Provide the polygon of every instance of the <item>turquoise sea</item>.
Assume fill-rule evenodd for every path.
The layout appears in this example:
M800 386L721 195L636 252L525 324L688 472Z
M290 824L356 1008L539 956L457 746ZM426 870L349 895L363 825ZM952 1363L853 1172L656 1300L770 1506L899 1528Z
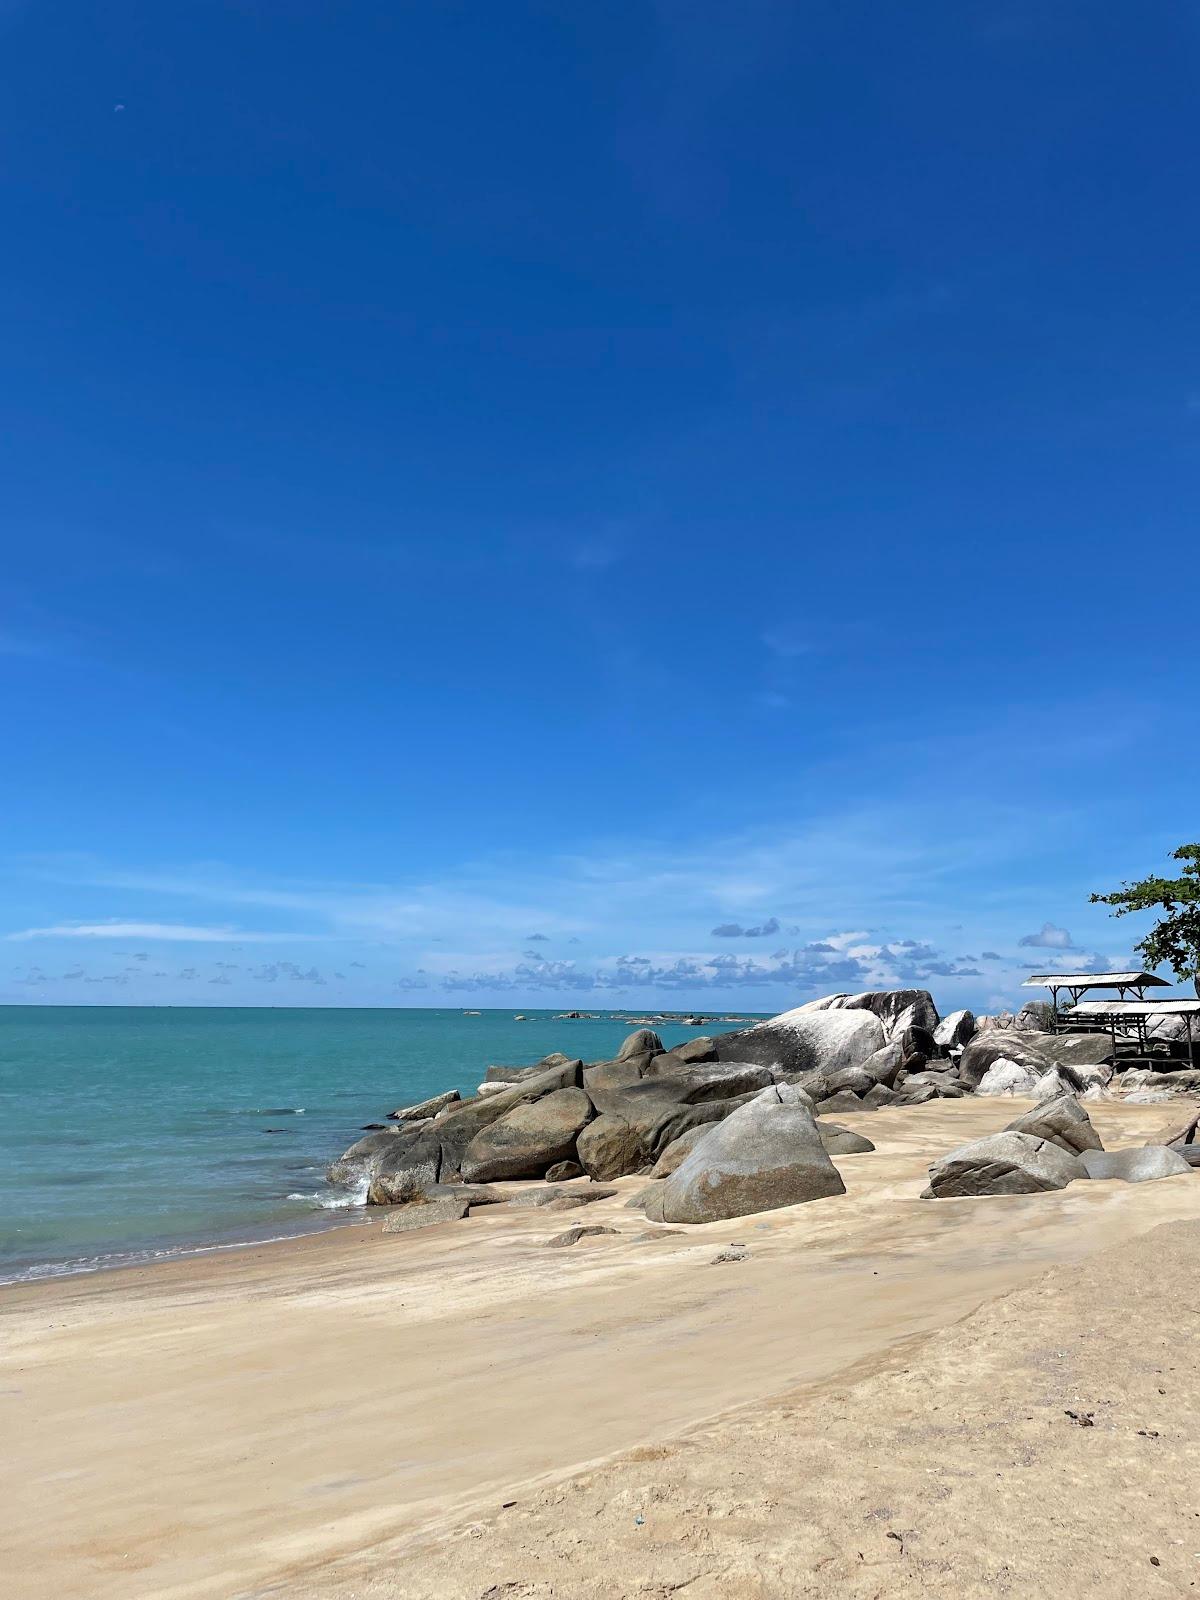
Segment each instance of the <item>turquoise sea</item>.
M0 1007L0 1281L79 1271L360 1220L362 1208L324 1183L324 1166L369 1123L394 1108L451 1087L470 1092L490 1063L530 1063L558 1048L589 1061L610 1057L634 1023L606 1012L596 1020L555 1020L552 1012L531 1012L519 1023L511 1011L416 1010ZM701 1029L662 1024L658 1029L667 1044L735 1025L722 1021Z

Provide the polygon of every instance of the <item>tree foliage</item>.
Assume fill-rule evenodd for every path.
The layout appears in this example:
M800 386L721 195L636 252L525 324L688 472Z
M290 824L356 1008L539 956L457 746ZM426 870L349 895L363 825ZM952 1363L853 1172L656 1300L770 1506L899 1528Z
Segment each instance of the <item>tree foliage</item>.
M1144 939L1133 947L1145 957L1148 969L1167 963L1179 980L1192 979L1200 995L1200 843L1181 845L1173 854L1173 859L1184 863L1181 876L1173 878L1151 876L1107 894L1091 894L1090 901L1114 906L1113 915L1120 917L1138 911L1161 908L1166 914L1159 918Z

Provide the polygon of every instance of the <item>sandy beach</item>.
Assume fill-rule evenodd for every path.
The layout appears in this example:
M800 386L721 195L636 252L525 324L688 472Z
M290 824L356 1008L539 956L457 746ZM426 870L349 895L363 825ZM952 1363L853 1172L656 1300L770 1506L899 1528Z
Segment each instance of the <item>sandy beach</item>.
M283 1595L320 1597L905 1594L1189 1594L1200 1581L1197 1420L1200 1392L1182 1341L1193 1331L1200 1183L1184 1176L1139 1186L1079 1182L1058 1193L985 1200L919 1201L931 1157L1008 1123L1027 1103L969 1098L856 1117L876 1153L839 1159L846 1197L680 1232L652 1228L624 1203L642 1180L621 1180L617 1197L565 1216L495 1209L418 1234L385 1235L374 1225L159 1265L0 1291L4 1591L20 1600ZM1180 1107L1099 1104L1089 1108L1106 1146L1143 1142L1179 1119ZM561 1251L545 1241L579 1220L618 1230ZM737 1241L749 1258L715 1265L718 1250Z

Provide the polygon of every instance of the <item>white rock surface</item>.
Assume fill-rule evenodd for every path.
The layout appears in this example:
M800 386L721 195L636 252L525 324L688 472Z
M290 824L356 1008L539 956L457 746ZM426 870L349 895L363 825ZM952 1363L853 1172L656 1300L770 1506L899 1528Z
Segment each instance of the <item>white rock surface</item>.
M738 1059L761 1060L764 1054L773 1055L778 1064L788 1070L813 1070L828 1074L850 1067L860 1066L886 1043L883 1025L871 1011L832 1009L815 1011L801 1006L731 1036Z
M976 1029L976 1021L972 1012L965 1008L950 1013L940 1023L934 1034L935 1041L942 1050L952 1053L972 1037Z
M1037 1074L1009 1059L1000 1057L988 1068L976 1089L976 1094L984 1096L1018 1096L1033 1097L1039 1082ZM1061 1092L1061 1085L1057 1092Z

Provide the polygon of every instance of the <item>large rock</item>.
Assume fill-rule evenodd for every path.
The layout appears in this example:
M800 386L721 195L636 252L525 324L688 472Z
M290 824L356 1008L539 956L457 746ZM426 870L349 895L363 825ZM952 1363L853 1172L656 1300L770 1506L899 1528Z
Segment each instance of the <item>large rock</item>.
M401 1122L419 1121L432 1118L452 1104L460 1101L460 1094L458 1090L450 1090L413 1105L394 1110L387 1114L390 1120Z
M912 1058L920 1056L921 1064L937 1058L939 1053L933 1032L913 1023L894 1036L901 1044L906 1066Z
M940 1020L935 1004L929 991L915 989L869 992L838 997L833 1008L851 1010L861 1009L869 1011L877 1017L883 1025L888 1042L900 1038L907 1029L916 1026L933 1034L939 1025Z
M712 1101L732 1100L757 1092L774 1081L769 1070L755 1064L724 1062L702 1064L659 1076L651 1074L636 1082L611 1088L587 1079L586 1090L598 1112L619 1114L636 1118L645 1107L669 1105L686 1106Z
M837 993L811 1001L797 1009L803 1012L867 1009L879 1018L889 1042L900 1037L909 1027L917 1026L932 1033L939 1025L938 1011L931 995L926 990L905 989L901 990L865 992L855 994Z
M396 1140L401 1136L399 1127L370 1133L355 1142L327 1167L326 1176L329 1182L340 1185L354 1185L370 1175L379 1156L388 1150L394 1148Z
M884 1025L889 1040L916 1037L928 1042L930 1055L934 1052L933 1040L937 1028L940 1024L940 1018L932 999L926 994L923 998L911 1004L899 1013L894 1023Z
M1073 1095L1077 1092L1071 1084L1059 1074L1056 1068L1036 1080L1031 1096L1040 1102L1053 1100L1065 1093Z
M838 992L806 1002L794 1009L801 1012L813 1012L839 1008L842 1002L849 998L848 994L844 992Z
M849 1090L842 1090L822 1099L819 1104L822 1114L851 1114L865 1111L869 1108L864 1100Z
M873 1109L895 1104L903 1098L881 1081L875 1085L863 1098L863 1109Z
M1021 1133L1052 1142L1069 1154L1078 1155L1085 1151L1097 1151L1103 1148L1100 1138L1086 1112L1072 1094L1065 1093L1024 1113L1009 1125L1005 1131Z
M647 1053L654 1054L662 1052L664 1048L660 1036L654 1031L647 1029L639 1029L627 1036L618 1050L615 1059L622 1060Z
M1115 1180L1132 1183L1140 1183L1173 1176L1191 1174L1191 1166L1179 1151L1165 1146L1143 1146L1111 1151L1085 1151L1080 1158L1089 1178L1097 1180Z
M491 1083L518 1083L538 1076L555 1068L580 1069L583 1064L581 1060L569 1057L560 1052L554 1052L531 1066L516 1066L494 1065L487 1067L485 1074L485 1081Z
M1030 1097L1034 1095L1039 1079L1037 1072L1031 1068L1004 1057L996 1057L974 1089L976 1094L987 1097Z
M968 1143L941 1158L929 1167L930 1183L926 1197L943 1198L1023 1194L1057 1190L1085 1174L1080 1161L1050 1141L1017 1132L1006 1131Z
M706 1136L712 1124L703 1124L692 1128L675 1140L665 1148L650 1172L649 1177L656 1180L665 1178L674 1172L700 1140Z
M960 1098L969 1092L961 1082L953 1071L935 1071L928 1068L911 1073L904 1073L897 1081L897 1092L902 1096L908 1096L920 1089L929 1088L938 1098Z
M612 1092L597 1106L601 1114L584 1129L577 1141L578 1161L593 1179L604 1181L652 1168L668 1145L695 1127L718 1122L751 1096L700 1100L692 1105L677 1092L681 1080L665 1079L636 1084L624 1093Z
M712 1062L718 1059L715 1043L711 1037L699 1036L683 1043L673 1046L670 1053L681 1060L692 1063Z
M677 1098L689 1103L698 1103L702 1100L731 1098L764 1088L774 1081L770 1068L752 1063L727 1061L696 1064L684 1062L669 1053L652 1058L643 1075L642 1082L648 1084L661 1079L678 1086Z
M990 1029L977 1034L965 1047L959 1061L960 1077L969 1086L977 1086L995 1061L1004 1058L1026 1067L1039 1076L1054 1069L1078 1091L1095 1082L1106 1083L1111 1075L1113 1050L1110 1035L1096 1033L1057 1035L1013 1030Z
M398 1205L419 1199L443 1178L443 1169L440 1147L437 1136L428 1131L429 1124L415 1124L418 1131L413 1138L397 1143L376 1158L370 1169L366 1198L367 1205ZM445 1170L446 1180L457 1179L459 1174L457 1167Z
M431 1121L411 1125L416 1137L405 1137L403 1123L395 1143L381 1152L371 1166L368 1204L402 1203L419 1195L433 1183L459 1179L465 1154L475 1136L518 1106L541 1098L564 1088L579 1088L580 1064L572 1062L565 1066L558 1066L489 1095L473 1098L447 1110Z
M883 1025L868 1009L811 1011L802 1007L740 1031L716 1037L714 1044L721 1062L751 1062L774 1068L779 1074L790 1075L814 1071L831 1072L862 1064L885 1044Z
M644 1207L650 1220L686 1223L703 1223L789 1206L845 1192L844 1184L824 1148L813 1114L787 1084L769 1087L728 1116L697 1145L674 1172L653 1189Z
M894 1041L885 1045L861 1063L861 1071L876 1084L881 1084L888 1088L894 1087L899 1073L904 1063L904 1050L902 1041Z
M605 1182L628 1174L649 1171L664 1148L690 1128L707 1119L694 1116L656 1137L653 1132L617 1114L601 1113L580 1135L577 1146L578 1159L585 1172L596 1181Z
M906 1083L893 1093L890 1104L897 1106L911 1106L923 1104L939 1096L936 1087L932 1084L927 1082L910 1084ZM874 1098L878 1092L878 1086L863 1102L864 1109L878 1103Z
M1168 1088L1179 1093L1193 1093L1200 1089L1200 1069L1187 1068L1167 1071L1145 1071L1138 1069L1127 1070L1118 1077L1112 1087L1144 1087L1154 1085Z
M477 1133L466 1148L461 1161L462 1177L469 1182L542 1177L550 1166L574 1158L576 1138L593 1115L592 1102L582 1088L564 1088L531 1102L518 1105Z
M590 1095L602 1090L625 1088L640 1081L653 1057L647 1053L625 1059L594 1063L586 1066L583 1072L583 1085Z
M942 1020L934 1031L934 1041L941 1054L945 1055L952 1049L966 1045L976 1032L976 1020L974 1015L969 1009L960 1009L951 1013Z
M866 1094L874 1087L876 1080L861 1066L851 1066L821 1075L827 1092L821 1098L826 1099L843 1092L849 1092L859 1097Z
M1014 1028L1019 1031L1042 1032L1053 1032L1056 1022L1055 1008L1050 1002L1042 1000L1033 1000L1025 1003L1015 1019Z

